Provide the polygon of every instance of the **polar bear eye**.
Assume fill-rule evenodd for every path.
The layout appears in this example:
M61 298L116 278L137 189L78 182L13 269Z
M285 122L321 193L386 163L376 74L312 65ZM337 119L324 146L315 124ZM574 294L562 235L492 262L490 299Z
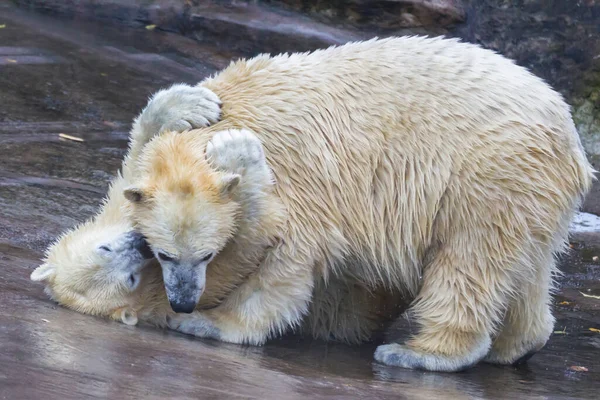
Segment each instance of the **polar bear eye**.
M100 246L99 245L99 249L107 252L111 252L111 250L108 246L104 245Z
M210 260L213 257L213 253L209 253L209 254L205 256L205 257L201 259L201 262L205 262Z
M167 262L171 262L175 260L174 259L172 256L170 256L163 252L158 252L158 258L163 261Z

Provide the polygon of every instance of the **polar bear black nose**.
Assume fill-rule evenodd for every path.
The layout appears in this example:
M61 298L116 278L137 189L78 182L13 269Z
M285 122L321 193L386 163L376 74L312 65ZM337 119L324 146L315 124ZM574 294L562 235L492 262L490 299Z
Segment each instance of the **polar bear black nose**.
M142 256L146 259L153 258L153 253L151 249L144 236L136 232L131 232L131 243L133 248L139 251Z
M196 306L196 302L180 302L170 301L170 304L173 311L177 313L185 313L189 314L193 312Z

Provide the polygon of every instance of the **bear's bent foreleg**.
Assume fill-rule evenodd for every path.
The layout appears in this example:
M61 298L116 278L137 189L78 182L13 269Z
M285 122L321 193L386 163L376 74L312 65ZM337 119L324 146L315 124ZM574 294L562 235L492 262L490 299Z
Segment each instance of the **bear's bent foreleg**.
M289 328L298 325L307 312L313 289L313 266L297 257L304 252L296 246L292 248L284 242L270 251L256 273L239 287L219 306L208 311L189 314L177 314L169 318L168 323L169 328L194 336L211 338L232 343L262 345L270 337L284 333Z
M401 314L402 309L406 302L400 293L391 291L385 288L372 288L355 279L336 276L332 274L326 278L317 279L308 313L302 324L301 332L317 339L332 341L338 341L350 344L357 344L372 339L374 333L381 333L396 318Z

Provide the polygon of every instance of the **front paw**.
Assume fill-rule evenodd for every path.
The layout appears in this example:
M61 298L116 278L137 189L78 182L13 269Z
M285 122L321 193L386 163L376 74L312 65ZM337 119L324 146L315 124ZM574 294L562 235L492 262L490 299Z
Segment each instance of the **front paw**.
M261 142L254 134L246 130L233 130L221 131L216 133L206 147L206 155L210 163L217 169L235 173L243 174L248 168L256 168L267 167L265 156Z
M219 121L221 113L221 102L218 96L209 89L198 86L191 86L184 84L178 84L156 93L151 99L139 118L142 129L146 132L154 134L170 131L181 132L189 129L206 127Z
M182 333L204 338L220 339L220 331L210 319L202 314L197 312L190 314L176 314L167 316L167 324L168 328Z

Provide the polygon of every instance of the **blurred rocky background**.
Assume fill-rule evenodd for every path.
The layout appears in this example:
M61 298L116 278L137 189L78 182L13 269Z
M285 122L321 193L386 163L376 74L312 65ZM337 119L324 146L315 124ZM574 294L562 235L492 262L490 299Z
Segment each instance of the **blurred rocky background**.
M600 160L600 0L262 0L247 1L215 0L13 0L20 8L80 19L95 19L110 24L123 24L173 32L223 48L234 47L249 56L266 51L274 53L309 50L359 39L397 35L424 34L458 37L496 51L515 60L546 80L564 95L573 108L573 113L586 150L593 161ZM592 207L594 213L600 213L600 207Z

